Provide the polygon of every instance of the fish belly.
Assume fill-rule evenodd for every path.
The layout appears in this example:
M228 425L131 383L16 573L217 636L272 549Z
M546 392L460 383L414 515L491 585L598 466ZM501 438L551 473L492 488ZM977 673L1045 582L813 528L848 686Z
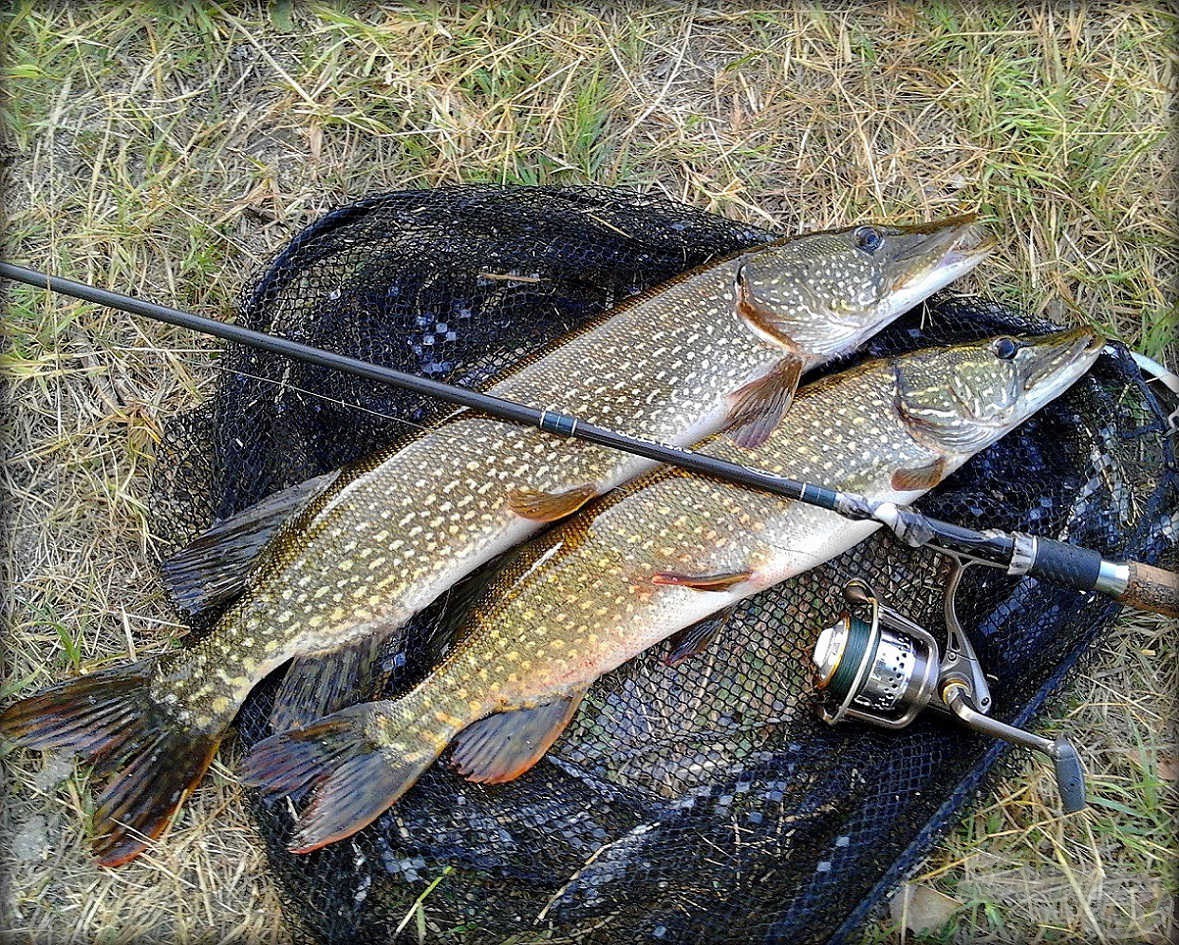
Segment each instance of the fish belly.
M832 559L867 538L881 526L875 522L851 522L829 511L792 503L787 518L776 525L772 521L750 546L749 558L754 572L749 580L723 591L700 590L678 587L661 587L651 596L644 613L634 615L626 621L633 632L620 634L615 647L599 652L596 669L598 675L608 672L679 631L737 602ZM575 680L561 679L565 684Z

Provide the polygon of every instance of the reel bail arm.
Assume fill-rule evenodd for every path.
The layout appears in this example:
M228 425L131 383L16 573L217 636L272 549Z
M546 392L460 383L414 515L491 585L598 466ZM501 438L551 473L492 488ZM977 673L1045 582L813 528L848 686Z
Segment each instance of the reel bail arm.
M952 716L973 730L1040 752L1052 759L1064 811L1071 813L1085 808L1084 774L1077 751L1063 736L1053 741L988 717L992 699L986 674L957 617L955 603L963 572L973 562L951 554L954 564L946 590L944 608L948 642L942 655L933 636L912 621L882 604L870 584L855 578L844 587L844 595L850 606L868 606L870 617L867 621L848 609L837 623L821 631L813 656L816 669L816 686L826 697L819 706L821 717L831 725L848 717L893 730L907 727L926 706Z

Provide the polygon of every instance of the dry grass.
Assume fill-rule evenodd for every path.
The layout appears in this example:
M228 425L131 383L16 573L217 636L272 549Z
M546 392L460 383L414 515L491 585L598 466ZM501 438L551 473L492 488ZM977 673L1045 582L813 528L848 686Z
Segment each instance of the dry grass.
M1174 92L1174 18L1159 5L887 4L841 12L769 7L569 6L545 13L525 5L411 6L397 12L350 4L190 6L23 2L11 4L4 21L5 258L200 311L225 314L257 261L327 207L367 192L467 180L636 184L733 216L790 230L865 217L912 218L977 207L1002 238L1000 253L985 269L986 291L1066 319L1090 319L1175 365L1175 137L1166 112ZM161 422L207 394L215 379L201 345L179 331L13 287L5 320L9 403L4 426L8 671L0 696L163 649L175 633L149 572L153 543L143 505ZM967 903L952 929L918 941L1163 941L1175 890L1174 638L1159 619L1125 619L1073 690L1059 724L1086 744L1097 804L1087 815L1058 821L1049 779L1038 763L1009 778L925 866L925 881ZM34 753L7 755L10 791L0 825L4 848L6 941L283 941L282 921L230 771L219 764L154 853L117 872L91 865L83 842L90 801L84 772ZM869 937L901 941L903 934L880 924Z

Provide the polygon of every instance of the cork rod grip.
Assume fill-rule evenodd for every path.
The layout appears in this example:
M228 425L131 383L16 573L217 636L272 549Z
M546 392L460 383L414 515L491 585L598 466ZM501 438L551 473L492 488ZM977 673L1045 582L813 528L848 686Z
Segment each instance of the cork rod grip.
M1124 603L1137 609L1160 613L1173 618L1179 618L1179 574L1146 564L1132 561L1128 562L1129 572L1128 584L1118 599Z

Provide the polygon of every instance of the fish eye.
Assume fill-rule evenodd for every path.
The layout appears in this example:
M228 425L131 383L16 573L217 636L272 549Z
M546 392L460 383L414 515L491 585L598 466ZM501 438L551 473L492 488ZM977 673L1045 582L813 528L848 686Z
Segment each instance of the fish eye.
M1010 360L1014 358L1020 347L1019 343L1014 339L1008 336L1003 336L996 339L992 345L992 350L997 357L1002 360Z
M872 226L860 226L854 230L853 235L855 239L857 248L861 249L870 254L875 252L883 242L883 235L880 230Z

